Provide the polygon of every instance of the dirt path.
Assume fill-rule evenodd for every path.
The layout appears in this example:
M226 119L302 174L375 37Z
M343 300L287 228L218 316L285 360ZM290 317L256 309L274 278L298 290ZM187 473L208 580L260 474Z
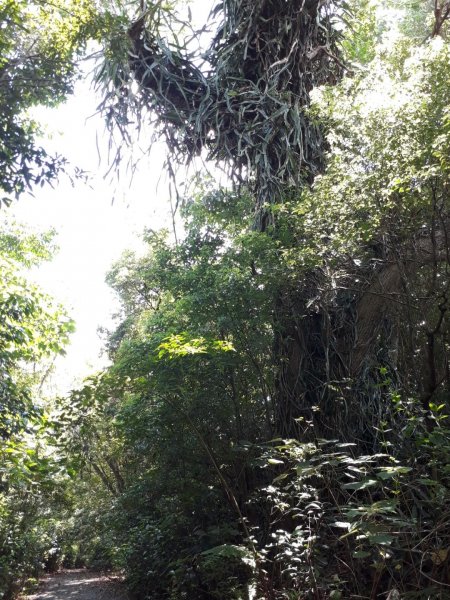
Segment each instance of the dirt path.
M36 594L27 597L23 600L129 600L128 596L120 583L100 574L79 569L75 570L65 571L48 577L43 580Z

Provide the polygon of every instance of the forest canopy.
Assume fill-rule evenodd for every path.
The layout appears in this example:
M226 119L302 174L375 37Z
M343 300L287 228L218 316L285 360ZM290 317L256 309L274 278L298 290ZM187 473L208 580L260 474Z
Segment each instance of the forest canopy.
M110 365L67 395L40 404L32 387L23 387L23 361L60 351L71 324L58 311L42 310L43 298L34 291L25 299L17 264L47 253L45 240L0 236L0 249L5 262L1 301L0 356L7 417L0 417L2 469L0 483L0 593L7 600L45 564L49 568L84 566L121 571L133 596L143 600L207 599L240 600L447 599L450 582L449 459L449 326L450 52L448 36L450 5L447 0L335 2L330 0L226 0L215 8L207 47L176 4L153 3L101 6L74 2L62 56L66 67L54 75L56 87L28 101L49 103L55 88L65 98L88 39L102 45L95 77L107 126L119 144L133 143L138 132L166 139L171 173L181 164L199 165L189 191L177 200L183 235L145 229L143 254L128 251L112 267L106 279L122 303L115 327L105 335ZM39 183L39 170L27 182L21 145L2 173L6 193ZM32 140L33 163L41 168L40 153L24 124L26 105L5 96L22 139ZM3 68L9 73L31 31L20 32ZM228 173L227 185L220 185L207 169L209 160ZM12 2L4 10L10 27L23 4ZM42 81L40 61L27 64L36 80ZM57 47L55 40L37 36L40 44Z

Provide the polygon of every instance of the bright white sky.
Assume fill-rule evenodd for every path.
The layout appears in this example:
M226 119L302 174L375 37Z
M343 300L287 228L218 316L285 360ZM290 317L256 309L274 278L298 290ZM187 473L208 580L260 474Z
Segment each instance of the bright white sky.
M47 126L47 132L52 135L51 143L45 143L46 148L53 147L68 158L72 164L84 169L93 175L87 185L77 180L74 186L63 176L55 190L48 187L35 191L35 197L24 196L13 206L12 216L18 221L40 230L55 228L58 233L57 240L60 250L54 260L41 266L32 276L48 292L65 305L76 322L77 329L66 357L57 361L57 373L54 381L61 392L101 365L105 358L99 359L101 341L97 333L97 327L111 325L111 314L119 308L114 295L105 283L105 273L126 248L140 248L139 232L145 227L156 229L170 226L168 184L163 168L164 152L162 147L154 147L150 160L145 158L130 185L130 178L125 175L119 184L103 177L107 169L106 160L99 164L96 136L100 139L101 152L106 155L107 141L102 120L99 116L88 119L94 114L98 101L86 83L80 82L73 97L63 106L57 109L39 111L39 117Z

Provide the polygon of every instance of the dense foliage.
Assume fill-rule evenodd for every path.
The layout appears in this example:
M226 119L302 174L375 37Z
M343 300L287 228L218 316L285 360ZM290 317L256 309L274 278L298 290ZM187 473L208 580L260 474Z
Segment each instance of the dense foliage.
M45 424L45 416L35 394L49 366L42 361L62 351L73 325L65 312L28 280L24 270L51 256L51 233L40 236L23 232L18 226L3 224L0 234L0 257L2 276L0 287L0 516L0 596L5 597L18 590L25 579L38 573L41 562L54 545L51 535L49 500L61 494L57 489L60 468L50 457L39 439L38 432Z
M239 185L222 188L210 177L199 174L180 205L184 234L176 244L167 232L145 231L146 250L141 255L127 252L106 277L123 304L116 327L105 336L111 365L65 398L57 398L44 428L38 410L25 415L14 387L10 402L16 416L5 437L22 475L9 466L11 484L2 495L4 520L33 535L27 548L0 555L10 573L24 574L17 564L41 563L54 547L55 564L123 569L130 589L137 599L310 599L448 598L450 549L449 490L449 328L450 50L447 38L448 1L325 3L323 12L316 1L283 3L278 22L275 2L240 3L229 1L203 71L168 26L174 7L158 4L131 21L126 13L112 34L98 78L106 84L108 119L129 134L133 110L143 120L148 109L177 158L191 159L202 147L233 170ZM18 516L11 508L25 480L35 488ZM296 14L302 32L294 53L289 25ZM264 122L264 92L281 108ZM0 333L12 334L19 326L11 320ZM38 443L29 424L40 420ZM17 322L35 315L18 313ZM285 133L294 124L294 138Z

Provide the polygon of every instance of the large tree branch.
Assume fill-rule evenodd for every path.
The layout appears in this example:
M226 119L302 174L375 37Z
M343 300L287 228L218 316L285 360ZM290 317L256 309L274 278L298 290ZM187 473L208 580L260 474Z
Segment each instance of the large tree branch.
M441 34L442 28L446 20L450 19L450 0L435 0L434 5L434 26L432 32L431 37L435 37Z

